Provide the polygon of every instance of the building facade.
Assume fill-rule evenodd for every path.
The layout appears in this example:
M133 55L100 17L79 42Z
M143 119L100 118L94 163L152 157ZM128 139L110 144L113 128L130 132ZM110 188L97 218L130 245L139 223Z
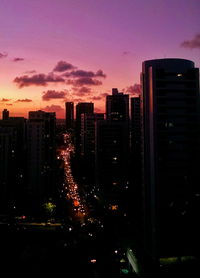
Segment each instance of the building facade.
M143 177L142 188L144 209L143 214L144 247L147 254L153 261L158 262L161 257L168 257L190 255L198 251L199 245L199 231L195 228L197 219L199 218L200 189L199 182L200 178L199 171L200 146L199 135L199 71L194 65L192 61L181 59L157 59L143 62L142 69L141 79L143 90L141 102L142 122L142 143Z

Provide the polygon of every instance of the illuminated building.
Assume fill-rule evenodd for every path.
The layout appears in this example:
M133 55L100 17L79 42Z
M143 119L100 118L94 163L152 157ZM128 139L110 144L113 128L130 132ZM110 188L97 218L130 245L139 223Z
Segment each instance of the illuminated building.
M143 62L141 78L143 88L143 92L141 102L141 108L143 121L142 136L143 172L143 192L144 210L143 215L144 247L147 254L154 262L158 262L160 258L186 255L199 254L200 241L199 236L200 231L196 223L200 216L200 191L199 182L200 178L199 173L200 144L199 127L199 70L195 67L192 61L181 59L157 59Z

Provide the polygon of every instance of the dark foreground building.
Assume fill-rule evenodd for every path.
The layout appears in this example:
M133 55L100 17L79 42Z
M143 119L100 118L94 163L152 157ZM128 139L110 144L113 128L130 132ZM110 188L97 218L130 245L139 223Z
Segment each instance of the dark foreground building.
M143 214L144 223L143 224L143 238L144 248L147 255L154 263L160 263L168 257L198 256L200 248L200 230L197 224L200 217L200 173L199 169L200 161L199 110L199 71L194 65L192 61L181 59L157 59L143 62L141 78L142 82L143 90L141 106L143 119L142 126L143 180L142 188L144 209Z

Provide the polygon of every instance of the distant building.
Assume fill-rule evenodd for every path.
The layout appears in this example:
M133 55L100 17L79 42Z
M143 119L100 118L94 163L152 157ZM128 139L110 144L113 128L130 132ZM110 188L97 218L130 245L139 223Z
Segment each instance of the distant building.
M76 143L75 141L76 156L80 156L81 154L81 115L84 114L89 114L94 113L94 103L90 102L81 102L83 103L78 103L76 106Z
M106 118L107 120L118 121L128 121L129 119L129 95L118 92L118 90L117 88L113 88L112 91L112 95L108 95L106 98Z
M81 114L81 155L85 157L90 157L89 159L89 161L92 156L94 159L95 151L95 129L98 121L100 121L104 120L104 114L102 113L96 113L90 114L88 113L84 114L85 113Z
M6 109L4 109L2 113L2 118L3 120L7 120L9 117L9 111Z
M97 123L96 142L96 181L97 185L100 190L105 201L107 206L111 208L114 206L120 207L122 203L122 195L124 191L128 185L128 167L129 145L129 140L128 123L115 121L111 122L111 121L104 120Z
M143 89L141 104L141 108L143 120L142 137L143 171L143 191L144 211L143 215L144 223L143 229L144 233L144 247L148 256L155 262L159 262L159 258L178 256L199 254L200 242L199 235L200 231L197 227L197 222L200 216L200 173L199 169L200 161L200 150L199 115L200 111L199 104L199 70L195 67L192 61L181 59L157 59L143 62L141 78Z
M65 103L66 113L66 129L69 130L73 129L74 127L74 103L72 102L67 102Z
M28 193L31 200L35 199L39 202L42 202L49 197L51 197L55 189L55 164L56 156L55 139L55 135L56 117L54 112L45 112L40 110L38 111L33 111L29 112L29 117L27 125L28 147Z
M19 117L13 117L6 119L0 120L0 211L7 211L11 209L15 206L23 201L22 197L24 188L26 183L26 141L26 119Z
M81 114L81 156L83 160L83 164L82 169L84 166L84 175L88 184L92 184L92 186L94 186L95 176L95 161L96 131L96 127L98 122L104 120L104 114L102 113L88 113L84 114L85 113Z
M116 210L121 209L125 205L124 192L127 191L129 182L128 173L128 168L130 148L129 141L129 96L119 92L115 87L112 91L112 95L108 95L106 99L106 120L97 122L96 137L96 183L101 192L106 204L107 208Z

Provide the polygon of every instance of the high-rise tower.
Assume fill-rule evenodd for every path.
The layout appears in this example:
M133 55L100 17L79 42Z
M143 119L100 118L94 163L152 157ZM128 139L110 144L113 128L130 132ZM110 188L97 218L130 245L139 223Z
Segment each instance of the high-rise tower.
M54 190L55 182L55 161L56 157L55 140L55 126L56 118L54 112L45 112L40 110L38 111L33 111L29 112L29 116L27 128L28 140L28 192L32 200L35 198L38 202L42 202L46 199L51 196Z
M118 121L128 121L129 119L129 95L123 94L122 92L118 92L118 90L117 88L113 88L112 91L112 95L108 95L106 98L106 118L107 120Z
M69 130L74 128L74 103L72 102L67 102L65 103L66 111L66 129Z
M195 68L193 62L185 59L157 59L143 62L141 78L143 89L141 107L143 121L142 136L143 170L143 190L144 212L143 216L144 220L144 247L147 253L154 261L158 262L160 258L186 255L198 252L200 246L199 231L196 226L196 222L199 218L200 205L200 189L199 185L200 175L199 167L200 163L199 108L199 70Z

